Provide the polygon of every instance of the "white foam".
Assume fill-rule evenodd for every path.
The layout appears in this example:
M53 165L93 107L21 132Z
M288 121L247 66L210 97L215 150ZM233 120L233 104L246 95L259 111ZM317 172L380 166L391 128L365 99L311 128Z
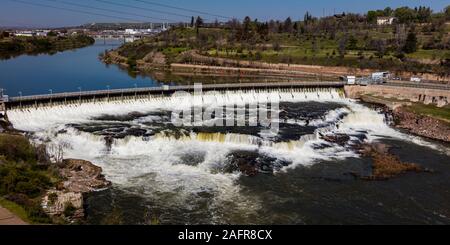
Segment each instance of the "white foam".
M8 117L16 128L33 132L38 139L50 141L55 145L62 144L71 145L66 150L66 157L90 160L102 167L107 178L117 185L128 187L141 187L133 190L149 196L161 193L177 193L172 196L170 205L185 205L192 196L205 191L214 193L214 202L211 204L217 208L226 203L233 203L237 212L241 213L252 212L258 208L259 202L256 197L240 195L241 187L235 184L240 175L239 173L224 173L221 169L225 167L227 155L236 150L258 151L263 154L293 163L280 171L288 171L299 166L309 166L319 160L332 160L358 156L353 151L338 145L316 150L314 145L326 143L317 135L328 132L354 134L358 131L366 131L370 142L381 137L391 137L411 140L411 137L394 130L386 124L384 115L348 99L342 98L338 90L306 90L250 91L246 93L228 92L207 95L199 97L189 96L174 98L152 98L132 101L74 105L22 110L13 110L8 112ZM200 103L211 106L218 106L232 104L245 104L270 101L272 99L279 99L284 102L302 102L306 101L337 102L344 104L342 108L330 111L321 119L311 121L310 125L319 127L314 134L304 136L296 140L285 142L275 143L270 140L274 135L265 134L260 137L238 134L196 134L192 133L179 137L160 134L145 140L140 137L129 136L123 139L116 139L109 150L103 137L79 131L65 125L76 123L90 122L92 118L104 115L125 115L132 112L146 113L185 107ZM156 115L133 120L132 124L138 124L158 121L162 119ZM183 164L185 156L200 156L198 164L194 166ZM414 142L426 145L424 141L414 138ZM294 118L290 123L304 123Z

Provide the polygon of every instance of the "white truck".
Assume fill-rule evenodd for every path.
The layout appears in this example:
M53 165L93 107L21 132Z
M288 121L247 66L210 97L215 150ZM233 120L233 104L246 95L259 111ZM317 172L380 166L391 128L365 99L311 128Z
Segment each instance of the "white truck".
M420 83L421 82L421 78L419 77L411 77L410 80L411 82L415 82Z
M355 85L356 83L356 76L347 76L346 79L348 85Z

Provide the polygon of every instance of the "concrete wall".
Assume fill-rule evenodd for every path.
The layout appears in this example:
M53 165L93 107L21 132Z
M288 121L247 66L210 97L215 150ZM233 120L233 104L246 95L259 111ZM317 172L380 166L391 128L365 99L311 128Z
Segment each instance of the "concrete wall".
M5 105L3 101L0 101L0 113L1 115L5 115L6 106Z
M428 89L419 88L403 87L380 85L371 85L367 86L345 86L345 92L347 97L352 98L360 98L360 95L367 94L379 97L392 98L399 100L408 100L412 102L421 102L425 104L434 104L440 107L448 105L450 101L450 90Z

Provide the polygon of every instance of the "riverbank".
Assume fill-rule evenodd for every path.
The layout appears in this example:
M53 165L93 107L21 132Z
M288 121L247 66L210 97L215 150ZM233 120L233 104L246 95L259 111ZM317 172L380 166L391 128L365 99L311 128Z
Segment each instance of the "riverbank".
M331 66L284 63L271 63L259 61L253 61L225 58L203 55L196 50L192 50L181 53L174 57L168 58L163 52L151 52L141 59L138 59L121 55L119 50L114 50L105 53L100 57L103 62L107 64L115 64L131 72L143 74L151 74L157 72L169 72L175 75L180 75L192 77L210 76L221 77L233 76L236 77L263 77L296 78L320 80L336 80L340 77L350 74L366 77L373 73L379 71L374 69L364 69L342 66ZM433 81L439 83L447 83L448 80L432 73L422 73L421 77L425 80ZM396 72L397 76L408 78L415 74L408 72Z
M450 142L450 106L448 105L441 107L432 104L426 105L420 102L415 102L408 100L401 100L394 98L388 98L379 96L369 95L359 95L358 98L367 103L381 105L385 107L385 111L391 115L393 120L394 126L397 128L405 130L414 135L423 137L448 143Z
M425 80L443 83L449 83L447 51L437 52L434 58L420 59L424 51L417 52L420 54L395 54L395 53L380 55L371 48L367 49L373 44L367 44L364 48L354 45L352 50L345 50L338 55L337 51L341 45L336 35L330 39L313 35L309 36L280 33L265 34L263 39L248 29L248 35L255 36L253 40L235 40L233 31L227 28L179 28L171 29L157 36L125 44L115 50L105 53L102 58L106 63L118 64L131 70L145 73L156 70L175 71L182 65L185 70L187 65L194 69L196 65L207 67L211 73L218 74L223 73L216 67L261 69L263 73L270 73L274 70L290 71L310 73L320 76L335 76L350 75L365 76L380 70L389 71L396 76L407 79L418 74ZM362 37L351 36L355 42L365 43L367 39L356 41ZM349 33L341 33L338 35L349 35ZM371 28L368 32L377 32ZM425 53L433 51L428 49Z
M83 222L84 214L84 202L83 195L101 189L109 187L111 183L105 179L100 168L87 161L70 159L64 160L59 163L55 163L55 157L61 157L60 148L41 144L31 144L28 138L20 134L8 130L0 135L0 205L8 209L13 215L9 215L6 211L0 213L10 223L23 224L27 223L36 224L47 224L51 223L62 224Z
M0 199L0 226L3 225L25 225L30 224L26 221L27 219L26 211L23 208L18 205L14 203L1 198Z
M60 37L9 37L0 39L0 59L10 59L22 55L34 55L46 53L49 54L54 54L59 52L86 47L91 45L95 43L95 40L93 38L83 35L72 35L74 36Z

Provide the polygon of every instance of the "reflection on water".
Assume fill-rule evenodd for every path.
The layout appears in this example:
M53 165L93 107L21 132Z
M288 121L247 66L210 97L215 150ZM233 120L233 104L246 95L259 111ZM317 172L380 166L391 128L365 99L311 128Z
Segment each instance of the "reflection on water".
M6 60L0 60L0 88L6 89L6 94L13 96L17 96L20 91L24 95L44 94L48 93L51 88L54 93L79 91L79 87L83 90L96 90L105 89L109 85L111 89L120 88L131 88L135 86L142 87L146 87L159 86L158 82L150 78L137 75L130 76L127 72L114 65L106 65L98 59L98 56L106 50L113 49L122 44L123 40L119 39L98 39L94 45L84 48L62 52L52 55L45 54L34 56L21 56L14 59Z

